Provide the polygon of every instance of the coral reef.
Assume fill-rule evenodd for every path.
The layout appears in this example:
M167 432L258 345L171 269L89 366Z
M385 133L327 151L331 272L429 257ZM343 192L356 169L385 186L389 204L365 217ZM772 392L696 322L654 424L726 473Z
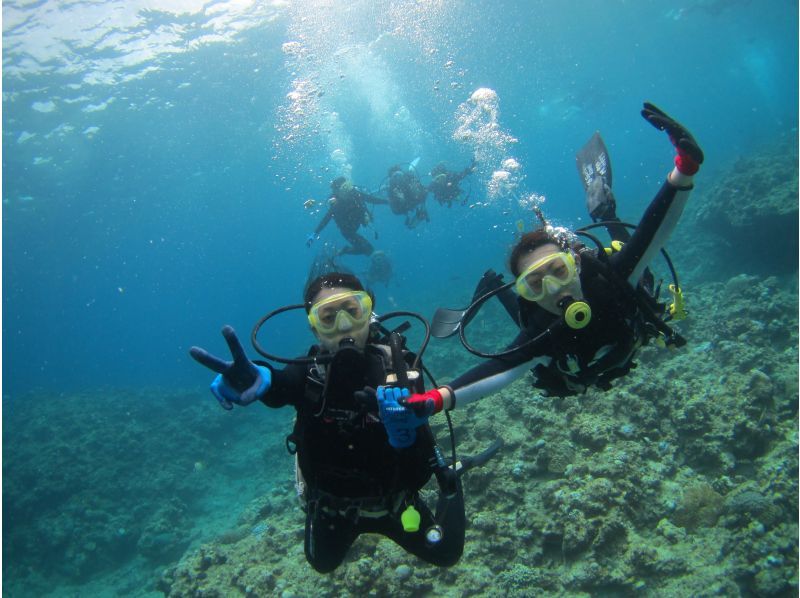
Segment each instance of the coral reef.
M187 549L216 535L215 528L235 521L244 500L257 495L276 471L272 461L243 449L255 434L263 440L262 451L282 451L284 436L278 432L264 434L266 416L290 426L289 414L267 412L223 414L205 392L167 392L156 389L144 389L133 392L102 390L84 394L38 395L4 398L3 471L3 506L6 524L3 529L4 584L14 596L44 596L55 587L82 586L104 575L114 576L121 568L133 567L126 577L135 578L137 591L152 585L153 571L177 561ZM216 503L227 500L236 507L229 514Z
M751 274L789 274L798 272L798 156L795 136L793 141L749 153L714 181L702 181L694 193L671 244L689 254L686 264L695 264L695 268L703 268L703 277L724 278L744 272Z

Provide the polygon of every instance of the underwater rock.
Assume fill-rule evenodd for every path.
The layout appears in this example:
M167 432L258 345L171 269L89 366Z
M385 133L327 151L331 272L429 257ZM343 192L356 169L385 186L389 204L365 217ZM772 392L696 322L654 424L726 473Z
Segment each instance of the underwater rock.
M595 521L589 520L580 510L573 510L568 515L564 524L562 534L562 550L565 555L573 555L587 548L597 532L597 525Z
M684 528L676 526L667 519L665 518L660 520L655 530L668 541L672 544L676 544L686 539L686 532Z
M750 487L746 486L731 492L725 499L724 504L725 514L732 519L735 525L744 525L744 520L756 520L763 524L769 526L777 522L781 515L781 510L775 506L771 500L760 492ZM728 525L732 524L729 520Z
M703 247L707 257L722 267L721 274L729 273L734 266L755 273L789 273L797 270L798 240L798 188L797 149L792 145L764 148L760 153L754 152L742 158L715 184L700 184L688 206L682 224L681 238L706 239L705 243L693 243L696 248ZM729 260L729 247L747 248L736 252L736 260ZM708 242L708 233L714 234L714 241ZM766 235L768 243L762 242Z
M574 459L574 450L566 442L559 442L550 445L541 452L546 455L547 463L547 470L556 474L563 474Z
M143 529L137 545L140 554L152 562L166 562L180 557L188 544L188 538L183 531L187 525L186 512L187 506L178 499L173 498L161 506L147 522Z
M600 418L586 414L582 414L577 416L572 423L571 436L575 442L582 445L595 450L602 448L610 441L612 430L610 423Z
M674 520L678 526L693 530L698 527L709 527L715 524L723 508L723 497L713 489L711 485L705 482L699 482L687 487L684 492L682 503L674 515Z

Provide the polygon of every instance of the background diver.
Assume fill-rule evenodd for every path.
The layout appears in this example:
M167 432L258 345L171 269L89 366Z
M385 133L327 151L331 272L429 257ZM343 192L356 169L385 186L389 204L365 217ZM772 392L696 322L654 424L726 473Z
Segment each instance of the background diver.
M350 243L340 250L339 254L357 254L370 255L373 251L373 247L369 241L357 232L360 227L369 225L371 221L371 215L365 204L388 204L387 200L366 193L353 186L351 182L344 177L338 177L331 182L332 195L328 201L328 210L312 234L307 237L306 244L308 248L333 218L343 237Z
M500 390L533 368L534 384L546 394L563 396L583 392L591 386L608 391L612 380L629 372L638 349L651 338L657 338L676 347L686 342L666 325L665 320L678 315L682 308L679 288L668 314L641 285L647 266L664 245L683 210L693 185L693 178L705 157L692 135L681 125L652 104L646 102L641 114L654 127L666 131L677 151L675 165L627 242L608 254L604 249L592 250L577 241L575 236L555 234L551 229L540 229L524 235L511 252L508 265L516 281L503 286L499 276L490 271L478 287L480 297L466 311L440 310L434 323L435 335L446 336L458 332L464 341L464 329L477 307L495 294L500 295L513 285L517 292L516 305L502 302L521 328L519 335L505 350L492 354L477 353L489 359L455 379L450 386L433 391L443 395L445 409L456 399L464 404ZM407 404L427 406L429 397L424 393L410 398Z
M388 170L388 183L387 192L389 205L394 214L405 216L405 225L409 228L413 229L422 222L430 221L425 204L428 191L422 184L413 166L406 169L399 165L395 165Z
M470 165L460 172L447 170L445 163L441 162L434 167L430 173L432 180L428 185L427 189L440 204L449 207L463 192L459 184L463 179L473 172L476 166L477 162L473 159ZM462 202L466 202L466 197Z
M364 275L364 279L371 288L376 284L381 284L388 286L393 274L393 267L392 262L388 255L383 250L376 250L370 257L369 267Z
M210 388L224 409L247 405L257 400L272 408L292 405L298 414L286 444L296 455L297 489L306 515L304 544L307 561L320 573L332 572L344 559L351 545L361 533L378 533L390 538L409 552L434 565L451 566L458 561L463 551L465 527L464 500L459 474L488 460L501 444L497 442L477 457L444 463L427 421L437 405L411 412L401 405L409 393L423 390L420 357L404 349L404 339L396 332L388 333L373 313L373 299L354 275L331 272L316 278L306 288L303 304L276 310L261 320L259 326L271 316L289 309L305 309L318 344L311 348L307 358L287 360L267 354L253 341L260 353L290 365L279 371L264 361L249 361L231 326L222 329L234 360L225 361L196 346L190 349L191 357L218 374ZM434 473L440 488L435 516L418 494ZM385 386L389 378L394 386Z

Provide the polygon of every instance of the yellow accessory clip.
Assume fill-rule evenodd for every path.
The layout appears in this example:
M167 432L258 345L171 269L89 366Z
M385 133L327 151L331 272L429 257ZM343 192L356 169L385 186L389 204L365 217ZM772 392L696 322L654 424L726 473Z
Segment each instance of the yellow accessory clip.
M604 248L606 255L610 255L621 250L624 245L624 242L617 240L612 240L611 247L606 247Z
M673 320L681 320L687 317L688 313L685 309L685 305L682 290L680 287L676 287L673 283L669 285L669 290L673 297L673 301L669 307L669 314Z
M416 532L419 530L421 518L420 513L415 509L413 505L409 505L401 515L401 521L404 531L411 533Z

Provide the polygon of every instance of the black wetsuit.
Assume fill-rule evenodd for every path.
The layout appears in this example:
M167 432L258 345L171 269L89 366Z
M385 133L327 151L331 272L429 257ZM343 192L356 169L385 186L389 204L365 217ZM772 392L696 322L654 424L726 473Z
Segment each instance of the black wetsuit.
M453 201L461 195L462 191L459 185L460 181L462 180L472 172L472 168L469 167L460 172L456 172L444 170L437 171L431 182L428 186L428 189L439 203L451 207Z
M405 225L412 229L422 221L430 221L425 205L427 190L415 175L410 173L401 173L400 177L395 175L390 178L388 191L390 208L394 214L406 216Z
M450 383L459 405L473 401L503 388L532 369L534 376L534 384L548 394L562 396L582 392L591 385L607 390L611 380L627 373L633 365L633 358L637 350L647 339L647 320L632 291L642 280L648 265L664 245L682 212L692 187L678 188L666 181L650 204L633 234L620 251L609 256L608 269L595 253L585 250L581 255L580 279L585 299L592 309L591 322L584 329L574 330L562 324L553 328L552 334L545 335L541 340L523 347L524 343L540 334L561 317L541 309L537 304L520 299L518 318L522 331L509 347L521 346L519 350L501 358L492 358L463 374Z
M364 352L353 351L347 359L335 361L324 375L306 365L289 365L283 370L274 370L271 388L262 400L269 407L294 406L297 412L294 430L289 439L297 448L298 490L303 487L302 498L306 502L305 551L308 562L320 573L330 572L340 565L353 542L362 533L378 533L390 538L409 552L434 565L451 566L459 560L463 550L465 530L464 500L460 482L456 480L453 494L446 496L440 492L435 518L417 493L431 477L432 436L423 428L418 429L416 443L407 449L396 450L389 445L386 431L378 416L377 404L374 397L364 402L353 394L367 386L374 388L386 382L383 352L376 345L367 345ZM399 518L408 505L414 505L421 517L419 532L405 532ZM424 532L436 522L444 529L442 542L432 545L426 544Z
M330 207L314 232L317 236L328 224L332 218L345 239L349 242L350 246L343 248L342 253L371 255L374 249L370 242L358 233L358 228L370 224L370 215L366 207L366 203L375 204L387 204L386 200L365 193L354 188L347 191L339 191L330 199Z

